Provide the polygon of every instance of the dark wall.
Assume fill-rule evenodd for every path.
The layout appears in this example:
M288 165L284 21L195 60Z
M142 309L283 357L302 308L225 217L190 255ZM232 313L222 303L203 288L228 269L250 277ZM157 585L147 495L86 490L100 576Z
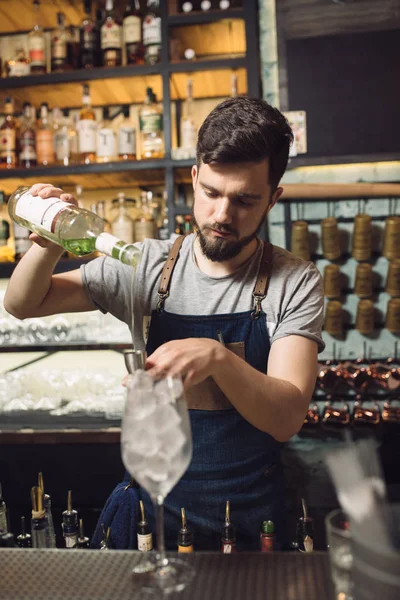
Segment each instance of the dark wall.
M291 40L287 41L287 57L289 110L307 110L308 152L309 156L326 156L399 152L400 123L400 30Z

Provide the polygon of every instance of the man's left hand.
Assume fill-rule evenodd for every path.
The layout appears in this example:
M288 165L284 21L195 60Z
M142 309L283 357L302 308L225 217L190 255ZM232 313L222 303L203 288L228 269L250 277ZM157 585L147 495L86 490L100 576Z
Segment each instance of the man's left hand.
M223 360L223 354L226 350L218 341L206 338L189 338L182 340L175 340L165 343L149 356L146 362L146 369L148 373L156 379L169 375L174 376L178 375L182 377L185 390L193 385L200 383L208 377L212 375L219 360Z

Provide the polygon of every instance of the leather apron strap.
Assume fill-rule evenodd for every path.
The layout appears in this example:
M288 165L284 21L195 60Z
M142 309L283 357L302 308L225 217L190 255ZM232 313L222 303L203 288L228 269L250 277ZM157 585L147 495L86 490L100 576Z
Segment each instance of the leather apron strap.
M172 274L185 236L181 236L177 237L170 251L162 272L160 285L159 287L158 294L159 300L157 306L157 311L159 312L163 309L165 298L167 298L169 294L169 287Z
M271 273L272 263L273 245L269 242L265 241L264 244L263 255L260 264L256 282L252 293L255 302L254 311L251 316L256 319L260 316L262 300L266 298Z

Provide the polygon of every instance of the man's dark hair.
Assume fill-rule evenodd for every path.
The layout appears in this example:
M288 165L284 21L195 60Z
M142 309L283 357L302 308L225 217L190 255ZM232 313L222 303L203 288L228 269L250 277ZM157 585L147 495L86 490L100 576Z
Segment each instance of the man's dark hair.
M274 191L278 186L279 182L286 170L290 145L293 141L293 133L286 119L279 110L260 99L244 97L235 97L222 102L212 110L201 126L199 132L196 153L197 165L214 163L260 162L265 159L269 159L270 183Z

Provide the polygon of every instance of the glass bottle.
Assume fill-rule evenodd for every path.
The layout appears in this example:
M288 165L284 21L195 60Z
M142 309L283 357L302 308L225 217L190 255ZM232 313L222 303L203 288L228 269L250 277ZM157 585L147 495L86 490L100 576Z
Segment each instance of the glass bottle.
M101 40L102 62L103 66L111 67L120 66L122 62L122 42L121 27L117 21L115 15L113 0L106 0L106 9L105 18L101 27Z
M114 130L111 126L108 107L103 107L103 120L97 131L97 162L104 163L116 160L116 134Z
M29 102L25 102L23 108L23 117L21 122L19 143L20 149L19 161L21 166L25 168L30 168L37 165L36 146L36 133L34 127L34 110L32 106Z
M232 73L231 78L231 97L237 97L238 95L238 77L236 73Z
M37 123L36 140L37 164L46 166L55 163L54 142L54 134L52 126L50 124L48 114L48 103L42 103L40 109L40 117Z
M200 6L200 1L193 1L189 2L185 0L180 0L178 8L179 12L188 13L199 10Z
M144 55L145 63L148 64L153 65L161 61L161 47L162 43L161 30L160 0L147 0L146 11L143 22L143 37Z
M80 28L75 26L71 25L66 29L67 51L67 61L68 69L77 69L81 67L80 37Z
M5 68L6 76L8 77L25 76L30 74L31 70L30 59L26 56L24 48L18 48L14 59L11 59L5 62Z
M51 39L51 71L65 71L72 68L72 65L68 64L67 45L67 34L65 26L65 14L61 12L57 12L57 28L52 32Z
M2 486L0 482L0 531L4 532L8 532L7 517L7 507L2 494Z
M111 228L111 224L107 218L106 220L105 211L105 203L102 201L98 201L96 207L96 214L101 218L104 220L104 230L107 234L112 232Z
M81 68L90 69L99 65L98 60L98 54L97 50L99 33L96 22L92 17L92 0L84 0L85 15L80 27L80 42Z
M9 197L8 208L10 216L16 223L55 243L78 256L83 256L91 253L96 249L101 252L131 266L136 266L140 258L140 252L133 244L129 244L122 240L104 231L105 223L100 217L85 209L79 208L72 204L64 202L57 198L43 199L37 196L31 196L29 187L20 187Z
M78 539L79 533L78 518L78 514L76 510L72 508L72 493L69 489L68 494L67 508L62 514L62 527L63 535L65 543L65 547L71 549L76 547Z
M140 145L141 149L141 158L163 158L165 152L163 132L163 114L161 106L156 104L156 98L151 88L147 88L147 94L145 102L139 112Z
M31 63L31 73L37 74L46 73L46 48L45 35L41 24L40 5L40 0L33 0L34 16L34 25L28 36L28 50Z
M118 238L124 239L129 243L133 243L134 239L134 222L128 214L126 207L125 198L125 194L122 192L118 192L118 213L116 217L112 220L111 226L112 234Z
M142 191L140 199L139 214L135 222L135 242L141 242L148 238L154 238L156 233L156 225L152 215L152 211L150 203L152 201L153 195L151 191Z
M123 112L124 119L119 128L118 133L118 156L120 160L136 160L136 132L135 128L130 120L130 109L129 105L124 105L122 110Z
M140 9L140 4L139 0L130 0L127 5L124 12L122 25L123 31L123 38L126 55L126 64L143 64L144 60L144 56L142 40L142 17Z
M193 88L193 81L189 78L187 81L187 97L183 113L183 117L181 121L181 147L189 151L195 155L197 140L197 126L194 117Z
M11 169L17 167L17 122L14 116L14 104L12 98L6 98L4 102L4 108L5 118L0 128L0 168L7 169Z
M79 120L77 125L80 162L88 164L96 161L96 137L97 133L96 120L96 116L91 104L91 98L88 84L83 84L83 93L82 108L79 115Z
M70 148L69 113L69 109L65 109L61 112L58 108L54 120L54 145L57 164L68 166L70 163ZM53 116L55 109L53 109Z
M29 238L30 232L25 226L21 226L14 222L13 227L14 237L15 259L17 261L21 259L31 247L32 243Z
M68 131L69 133L70 158L70 163L73 164L79 163L80 159L79 148L79 141L77 129L78 126L79 114L75 113L71 119L69 119Z

